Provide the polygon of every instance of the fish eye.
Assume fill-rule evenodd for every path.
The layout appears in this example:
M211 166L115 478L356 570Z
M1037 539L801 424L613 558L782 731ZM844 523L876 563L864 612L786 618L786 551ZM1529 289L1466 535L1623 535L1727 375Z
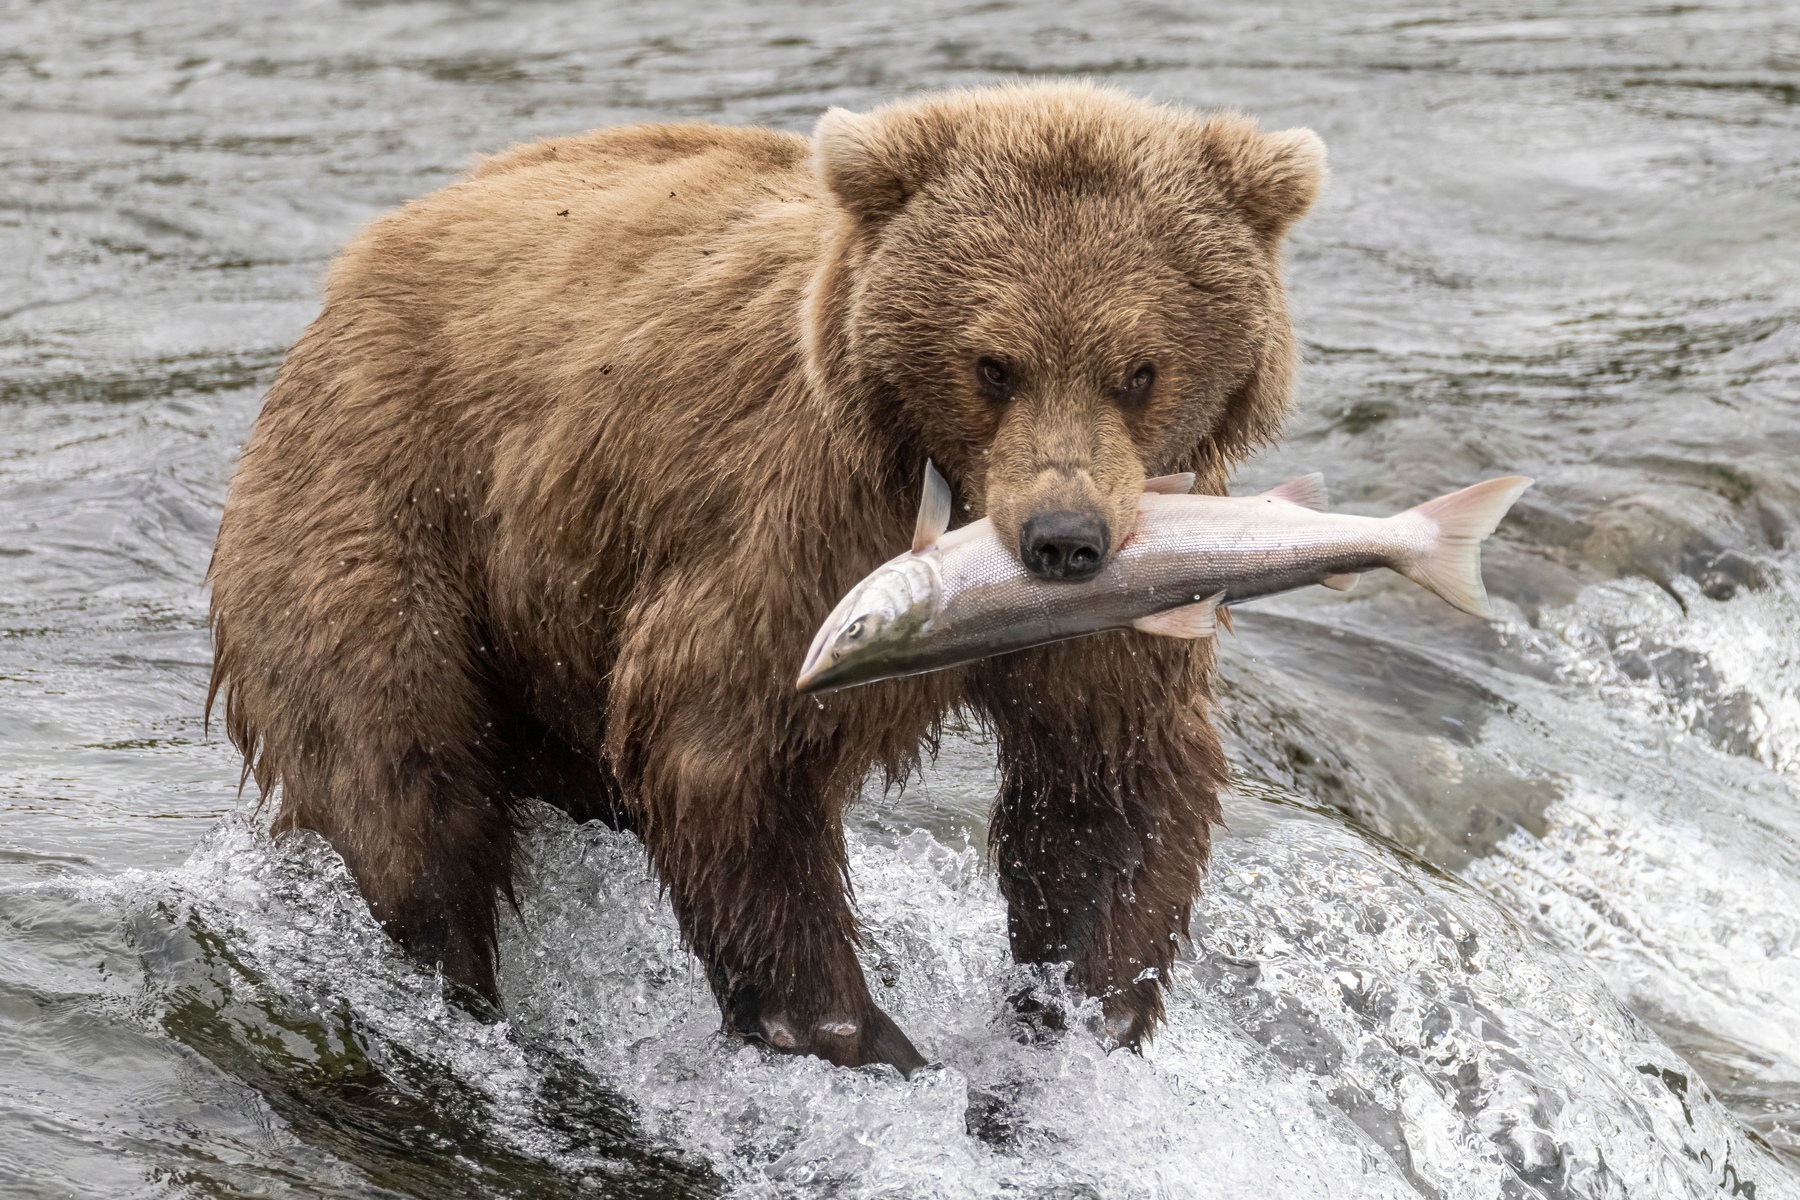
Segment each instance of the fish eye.
M846 628L844 636L849 640L858 640L864 635L866 628L866 618L859 617Z

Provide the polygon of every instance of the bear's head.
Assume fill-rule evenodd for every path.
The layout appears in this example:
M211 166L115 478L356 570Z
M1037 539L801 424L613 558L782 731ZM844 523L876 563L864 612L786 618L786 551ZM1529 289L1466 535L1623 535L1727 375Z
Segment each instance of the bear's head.
M1309 129L1267 133L1239 114L1193 114L1087 84L1032 84L916 97L860 115L833 108L819 120L814 138L816 171L842 214L809 301L807 363L817 385L878 409L878 418L939 463L972 513L985 513L1028 568L1046 579L1091 575L1131 531L1145 477L1195 469L1202 490L1222 490L1229 466L1277 432L1289 403L1294 348L1280 272L1282 236L1313 202L1324 180L1324 146Z

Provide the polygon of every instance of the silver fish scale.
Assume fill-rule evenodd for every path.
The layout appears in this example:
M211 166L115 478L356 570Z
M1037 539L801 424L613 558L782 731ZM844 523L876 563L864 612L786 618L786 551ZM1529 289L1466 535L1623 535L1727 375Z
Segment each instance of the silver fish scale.
M995 536L972 537L939 550L940 600L932 621L913 641L904 657L922 665L941 666L1132 624L1137 619L1223 593L1227 604L1319 583L1328 576L1396 565L1428 545L1432 532L1414 517L1374 518L1316 512L1266 497L1146 496L1136 531L1092 581L1049 582L1034 578Z

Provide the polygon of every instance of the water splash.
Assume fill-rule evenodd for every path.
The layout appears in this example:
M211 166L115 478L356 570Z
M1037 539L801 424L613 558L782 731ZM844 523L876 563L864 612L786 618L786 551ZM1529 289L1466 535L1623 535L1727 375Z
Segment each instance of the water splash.
M1800 589L1784 570L1771 564L1763 587L1739 590L1722 601L1708 595L1699 581L1683 576L1661 586L1645 578L1627 578L1585 588L1574 603L1541 613L1534 629L1523 632L1522 651L1543 656L1565 680L1585 686L1616 711L1699 736L1725 752L1752 758L1781 773L1800 771Z
M271 843L245 820L227 823L181 869L82 884L93 900L120 911L145 972L144 1017L250 1087L298 1137L359 1168L367 1181L423 1195L461 1187L497 1195L576 1194L599 1181L629 1182L635 1194L777 1196L1607 1196L1800 1195L1781 1167L1743 1134L1681 1059L1618 1005L1588 967L1522 932L1490 899L1341 824L1298 809L1278 792L1251 789L1231 798L1234 835L1224 838L1171 993L1168 1027L1146 1056L1107 1052L1088 1029L1096 1013L1048 977L1011 965L1001 905L979 853L918 831L890 842L854 835L853 870L869 935L862 958L879 1000L937 1063L909 1083L886 1067L850 1071L737 1043L720 1035L716 1008L632 837L544 810L526 846L530 883L502 938L502 984L511 1020L488 1025L443 1000L440 979L408 963L374 924L337 857L310 835ZM1026 1039L1006 1017L1005 996L1031 985L1070 1015L1067 1033Z

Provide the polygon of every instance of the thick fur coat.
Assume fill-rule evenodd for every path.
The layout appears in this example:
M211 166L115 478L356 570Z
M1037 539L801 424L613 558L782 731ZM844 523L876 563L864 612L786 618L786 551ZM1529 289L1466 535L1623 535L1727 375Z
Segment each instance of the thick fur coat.
M316 829L340 852L380 922L414 954L493 1002L496 904L511 892L520 804L531 796L637 831L735 1033L842 1063L922 1061L872 999L857 961L840 814L870 770L903 777L951 711L969 711L996 731L1002 767L991 846L1019 960L1069 964L1123 1044L1149 1036L1207 856L1225 762L1208 717L1210 645L1110 634L817 698L796 695L793 677L813 631L844 590L906 544L924 460L941 466L966 517L984 514L1025 547L1041 514L1080 515L1102 555L1128 537L1145 475L1197 470L1203 490L1222 490L1230 464L1276 433L1288 405L1293 348L1281 278L1281 239L1321 186L1324 151L1308 130L1266 134L1239 115L1197 115L1089 86L1055 83L925 96L859 115L830 110L812 136L694 124L621 128L536 143L480 162L467 178L372 223L332 265L323 309L278 374L232 484L211 568L216 694L259 787L279 800L277 827Z

